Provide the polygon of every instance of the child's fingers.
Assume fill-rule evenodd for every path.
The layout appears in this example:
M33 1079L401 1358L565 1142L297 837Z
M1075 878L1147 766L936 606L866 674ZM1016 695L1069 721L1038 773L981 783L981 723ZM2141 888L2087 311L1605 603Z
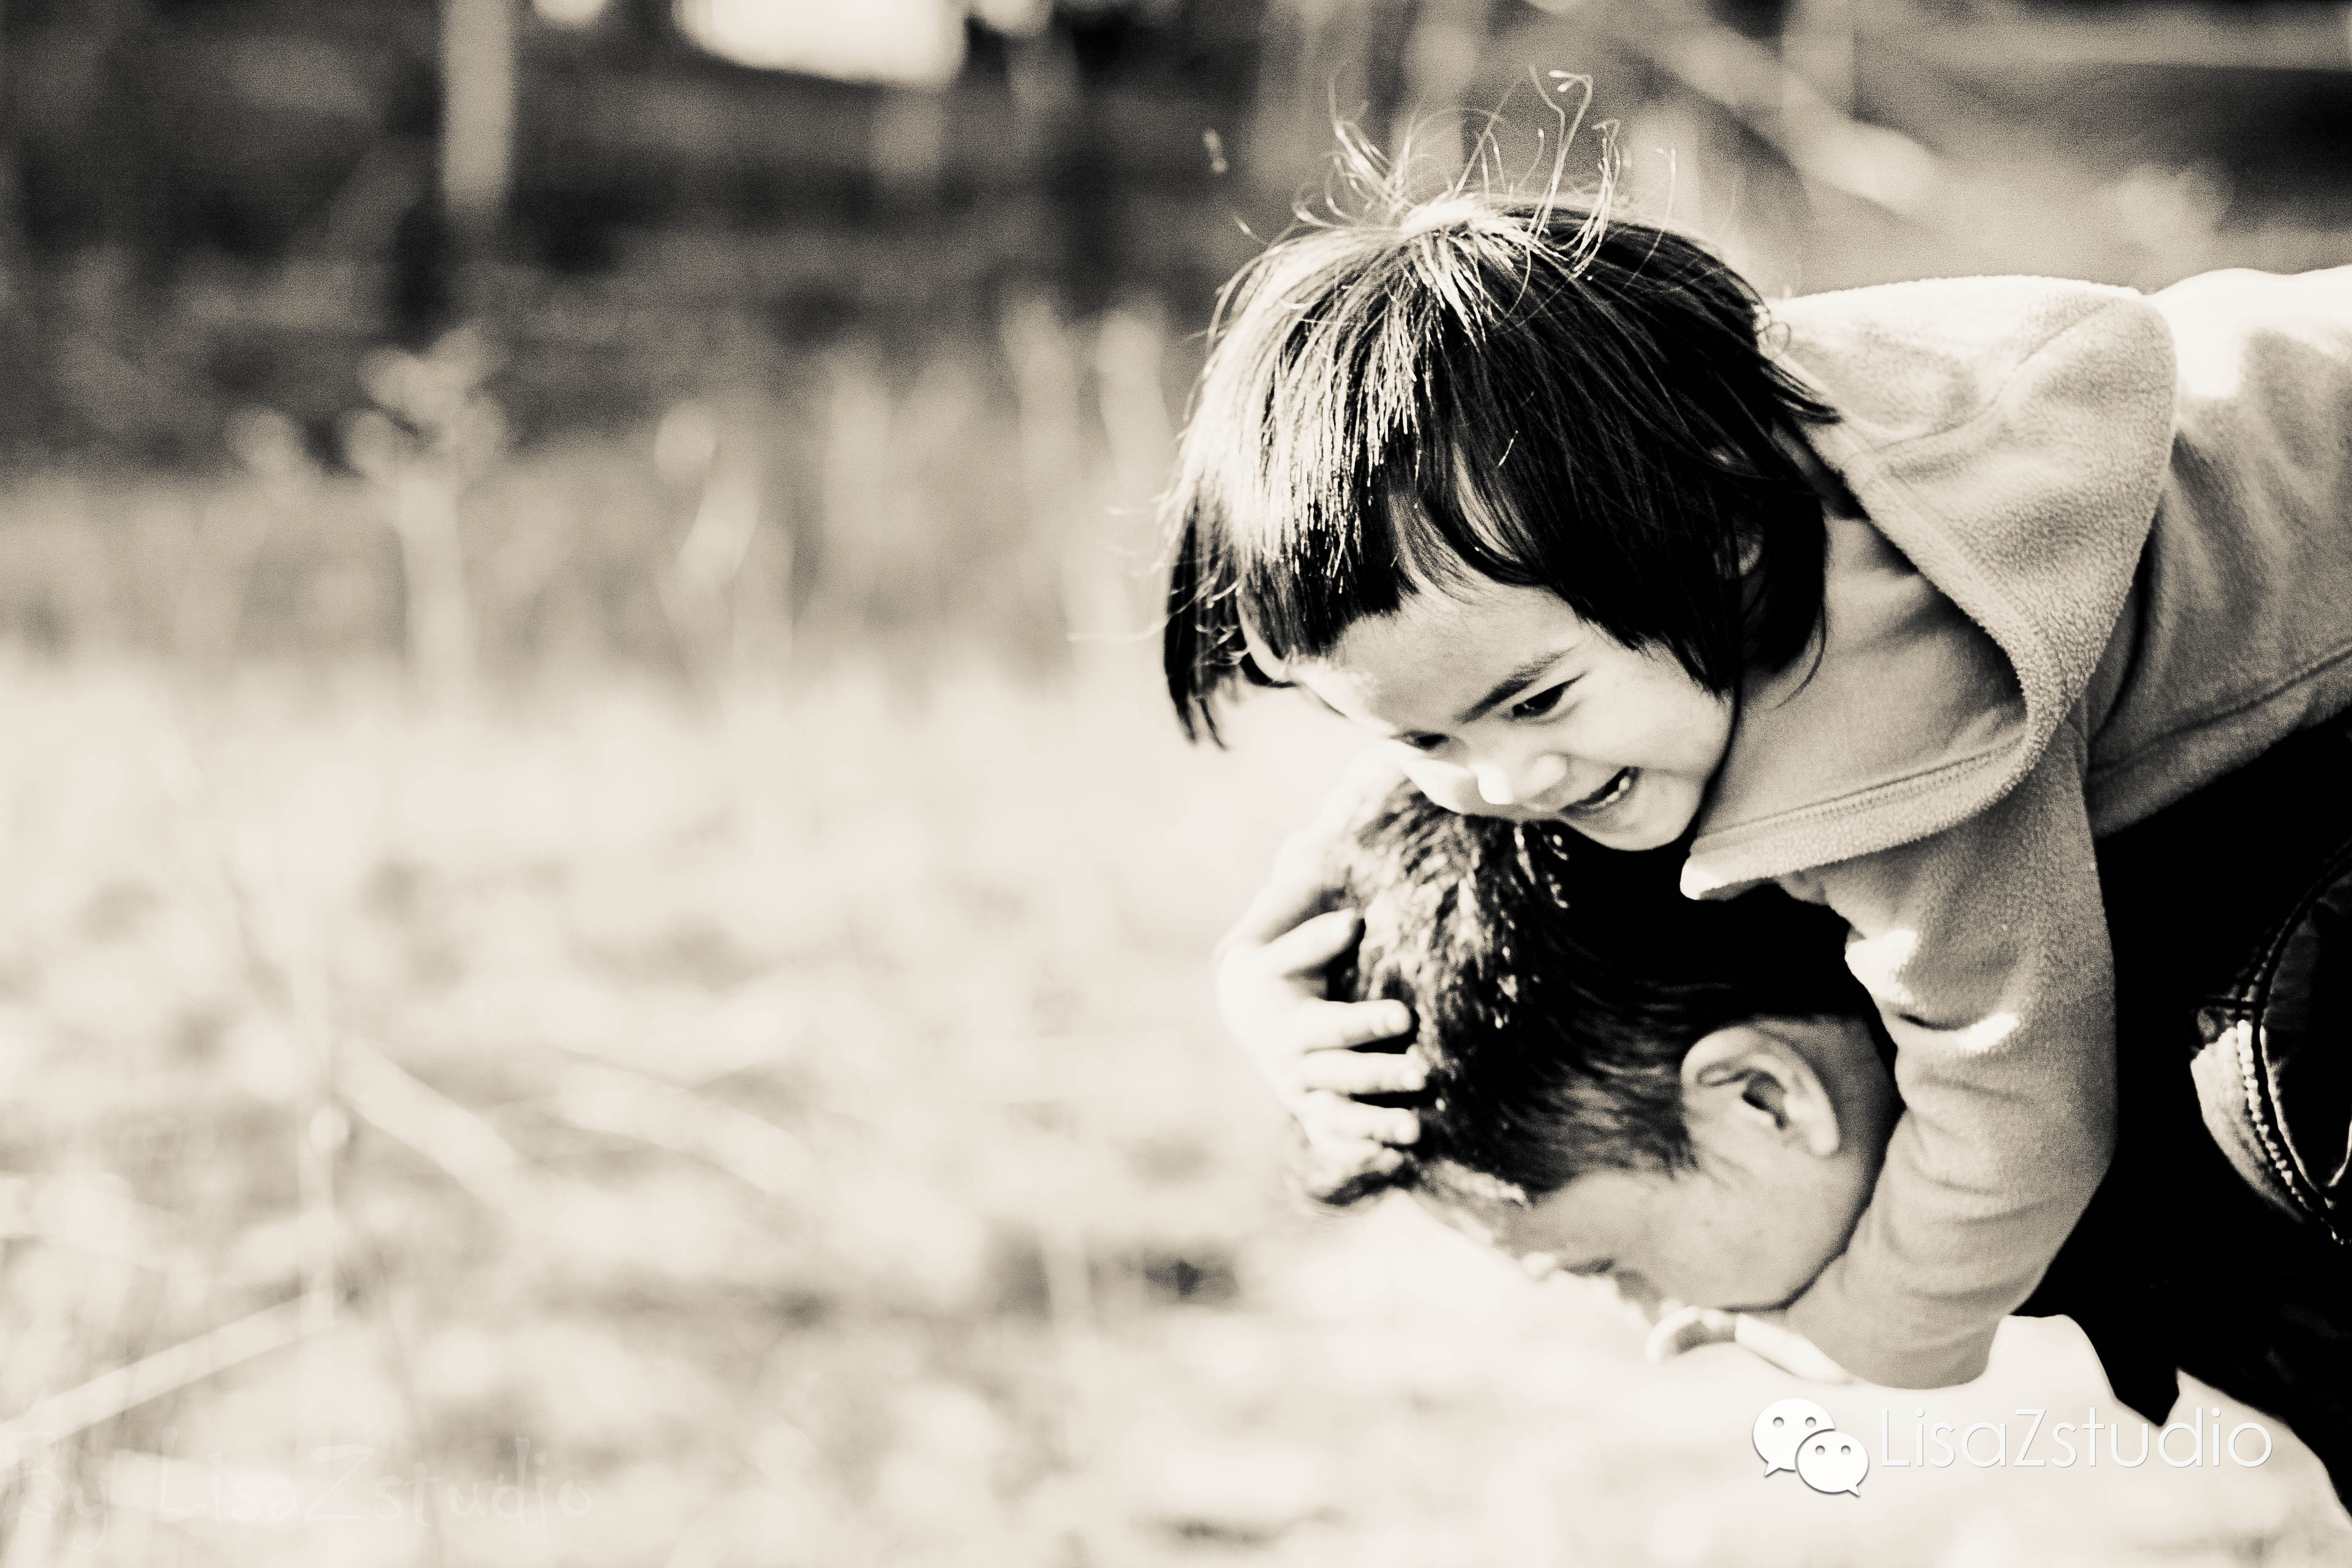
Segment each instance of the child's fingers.
M1411 1110L1374 1106L1328 1091L1316 1090L1304 1095L1298 1116L1311 1141L1319 1147L1340 1143L1365 1142L1402 1145L1418 1141L1419 1117Z
M1355 940L1360 928L1360 918L1353 910L1335 910L1311 918L1280 934L1266 943L1260 953L1267 973L1284 975L1299 975L1323 967L1346 951Z
M1385 1001L1359 1003L1311 1002L1300 1005L1286 1026L1286 1047L1311 1061L1317 1054L1338 1053L1406 1035L1413 1029L1412 1015L1402 1003ZM1391 1055L1378 1058L1393 1065L1403 1058Z
M1366 1052L1352 1050L1318 1050L1307 1053L1298 1063L1298 1081L1303 1089L1349 1096L1412 1093L1425 1086L1428 1072L1426 1062L1412 1053Z

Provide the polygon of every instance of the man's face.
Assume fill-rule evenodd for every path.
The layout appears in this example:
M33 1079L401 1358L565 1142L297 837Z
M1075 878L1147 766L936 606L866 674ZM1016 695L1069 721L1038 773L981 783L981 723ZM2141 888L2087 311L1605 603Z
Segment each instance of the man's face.
M1753 1076L1685 1089L1685 1112L1697 1167L1668 1173L1594 1170L1531 1205L1455 1205L1444 1218L1519 1258L1538 1278L1552 1272L1609 1278L1628 1300L1654 1313L1662 1301L1737 1310L1778 1307L1800 1293L1844 1246L1869 1197L1893 1119L1875 1107L1890 1099L1868 1026L1859 1019L1774 1020L1738 1026L1708 1039L1749 1035L1822 1067L1811 1084L1773 1081L1769 1068Z
M1458 813L1526 820L1559 820L1612 849L1656 848L1678 838L1695 818L1727 746L1733 715L1730 700L1705 690L1666 653L1633 651L1582 619L1550 591L1481 581L1462 590L1415 592L1392 614L1369 617L1349 628L1328 658L1290 660L1287 677L1366 731L1391 741L1402 768L1430 800Z

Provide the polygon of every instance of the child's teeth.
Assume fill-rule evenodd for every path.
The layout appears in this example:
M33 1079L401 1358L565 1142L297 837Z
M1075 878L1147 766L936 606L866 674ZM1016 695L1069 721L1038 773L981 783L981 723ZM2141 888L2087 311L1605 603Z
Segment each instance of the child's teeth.
M1631 770L1622 770L1608 782L1602 790L1575 804L1575 809L1587 810L1598 809L1612 804L1623 795L1631 781Z

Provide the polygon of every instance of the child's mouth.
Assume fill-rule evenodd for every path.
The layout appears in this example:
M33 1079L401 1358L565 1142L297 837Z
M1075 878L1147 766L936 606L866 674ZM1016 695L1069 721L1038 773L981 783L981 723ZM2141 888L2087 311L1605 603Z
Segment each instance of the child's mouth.
M1617 804L1630 792L1635 781L1637 770L1628 767L1620 770L1594 792L1560 808L1562 816L1591 816L1604 812Z

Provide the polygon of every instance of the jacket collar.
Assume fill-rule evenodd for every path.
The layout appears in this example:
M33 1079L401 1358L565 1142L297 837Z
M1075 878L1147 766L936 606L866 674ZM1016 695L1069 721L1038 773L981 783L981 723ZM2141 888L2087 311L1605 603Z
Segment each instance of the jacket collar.
M1841 414L1838 422L1805 430L1811 447L1853 492L1866 518L1832 517L1820 657L1751 680L1684 872L1684 890L1696 897L1887 848L1936 833L1992 804L2033 766L2090 679L2129 590L2168 463L2173 425L2174 370L2170 332L2158 310L2129 290L2041 279L1987 279L1900 284L1791 300L1778 308L1778 358Z

